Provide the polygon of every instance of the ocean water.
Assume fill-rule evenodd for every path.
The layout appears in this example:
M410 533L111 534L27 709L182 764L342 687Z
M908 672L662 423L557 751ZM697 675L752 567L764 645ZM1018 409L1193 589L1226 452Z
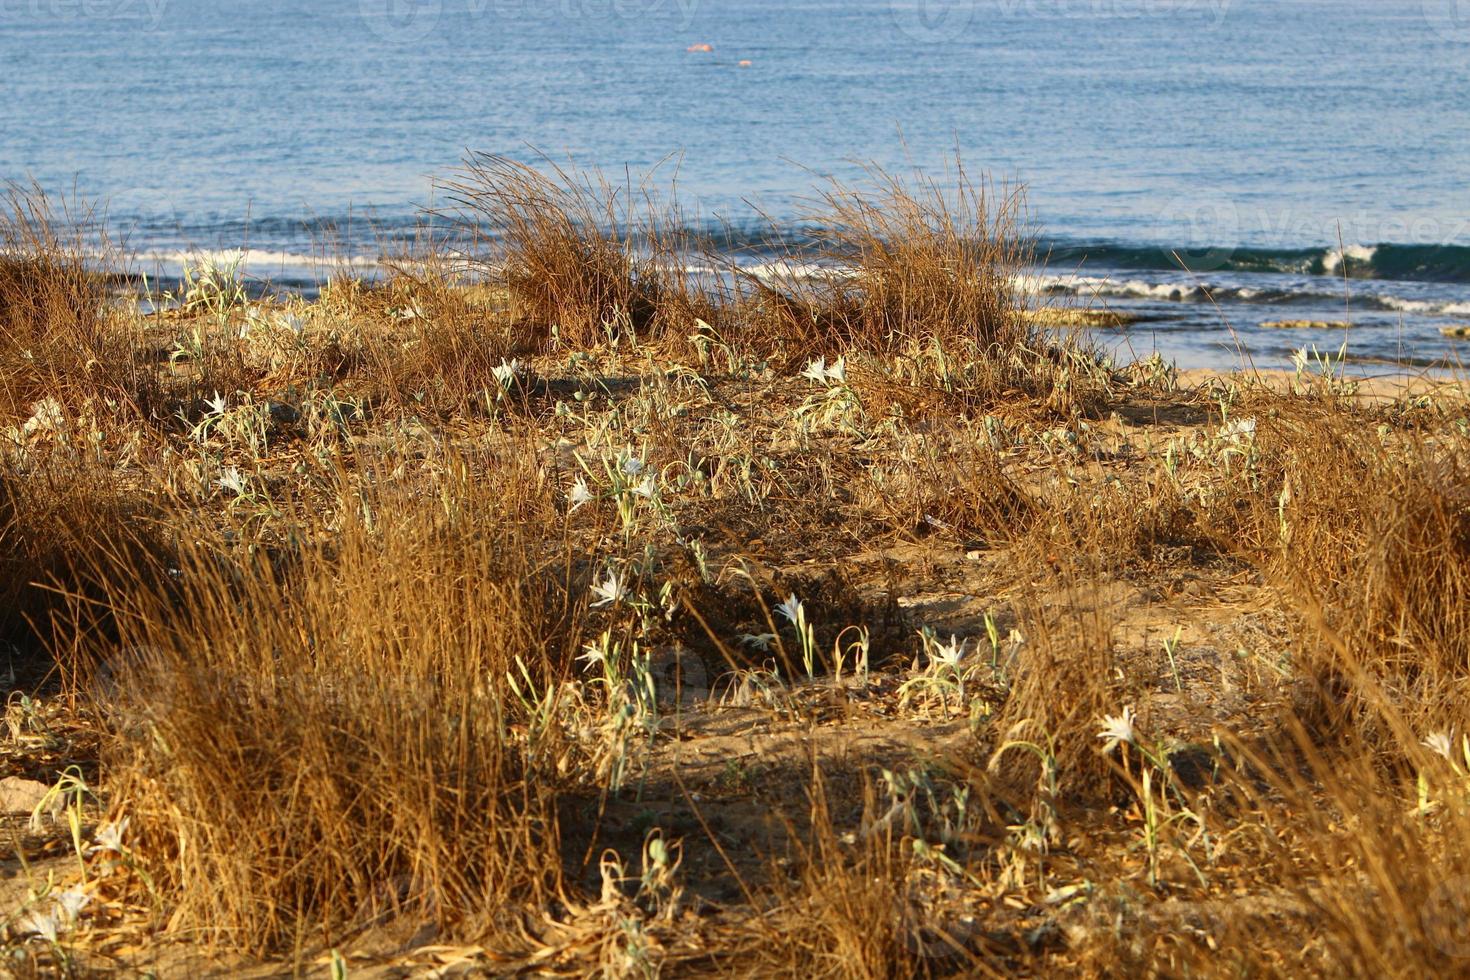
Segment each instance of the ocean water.
M1470 321L1470 6L1462 0L318 0L0 0L0 177L37 182L51 192L99 200L142 261L165 269L185 250L249 247L251 274L293 285L322 274L312 258L330 250L371 262L386 240L409 233L420 207L440 202L434 179L454 170L467 148L534 159L538 152L612 173L675 172L685 211L699 221L796 223L817 180L858 177L862 162L938 172L957 150L970 170L1025 184L1047 258L1034 283L1144 318L1104 342L1140 356L1158 350L1186 365L1284 364L1291 349L1311 344L1387 364L1457 363L1463 344L1440 331ZM1348 330L1263 328L1280 320L1350 321Z

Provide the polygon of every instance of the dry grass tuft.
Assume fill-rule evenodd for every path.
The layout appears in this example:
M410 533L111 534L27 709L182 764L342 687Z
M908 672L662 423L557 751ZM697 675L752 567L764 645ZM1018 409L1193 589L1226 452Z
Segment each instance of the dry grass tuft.
M31 414L31 406L45 397L60 398L73 404L93 398L146 415L155 384L134 324L109 310L109 275L113 255L93 211L76 206L58 214L49 200L37 190L11 184L0 195L0 420L23 420Z
M141 497L118 487L105 470L86 460L52 456L21 467L12 458L0 463L0 641L36 659L43 659L44 647L67 649L108 618L105 609L88 605L80 618L66 612L80 595L99 595L78 572L78 565L90 563L110 577L165 551L168 536L151 523L158 511Z
M1016 285L1037 260L1022 189L995 189L988 181L972 179L958 161L942 182L920 175L911 180L872 167L863 184L831 183L805 217L818 231L813 242L788 243L780 260L766 263L758 275L734 265L732 307L726 314L757 349L783 351L793 363L810 356L846 356L866 352L895 360L906 383L971 411L1017 395L1038 401L1062 416L1097 410L1099 390L1110 382L1096 355L1074 336L1050 337L1027 312L1028 296Z
M649 183L616 185L603 176L568 170L552 163L546 173L506 157L478 154L467 159L463 171L445 185L453 208L452 215L477 247L489 247L490 260L472 257L489 281L503 284L510 291L516 313L532 327L543 344L553 336L574 347L584 347L629 334L646 337L670 328L683 334L693 329L693 317L707 309L707 302L694 296L684 270L694 245L680 226L675 202L659 203Z
M805 834L792 833L794 880L784 882L785 872L776 872L776 905L764 920L764 929L755 950L758 954L755 973L790 973L816 977L877 978L923 976L954 971L927 968L925 938L936 945L939 962L955 957L960 950L945 947L942 940L924 935L926 926L907 880L911 864L893 827L876 819L877 806L869 785L861 831L847 842L839 839L822 774L814 770L808 793L810 804Z
M564 675L579 638L566 556L540 551L523 523L540 513L534 489L476 485L463 465L447 490L463 507L447 514L439 501L389 487L345 493L334 538L273 558L204 539L183 551L171 588L160 591L145 571L104 584L121 633L111 687L98 692L112 735L104 754L119 813L130 818L143 871L172 912L172 924L216 943L254 951L292 949L397 915L479 935L505 928L517 903L543 904L557 891L561 874L556 813L558 734L537 727L508 685L524 669L544 685Z
M813 339L869 351L901 351L915 343L984 354L1009 354L1022 347L1040 348L1039 335L1026 324L1023 296L1014 287L1015 276L1035 261L1023 193L973 181L959 164L946 178L952 188L923 176L911 181L875 168L869 170L870 187L832 184L810 218L823 228L823 258L852 269L841 294L853 302L852 315L843 319L840 335Z
M1057 832L1054 816L1065 801L1089 801L1112 780L1113 766L1101 753L1098 732L1100 719L1117 713L1129 702L1126 690L1118 683L1111 625L1087 584L1063 580L1058 591L1069 599L1058 608L1046 608L1034 598L1024 603L1021 631L1025 640L1016 655L1010 692L995 722L1001 745L1026 743L1023 750L998 751L991 763L1013 786L1031 798L1032 813L1045 831Z
M1432 447L1414 438L1396 447L1382 447L1377 435L1352 431L1349 426L1327 425L1316 428L1325 439L1320 450L1300 455L1285 477L1286 504L1280 505L1281 571L1284 586L1316 635L1303 666L1341 710L1390 741L1413 741L1409 734L1463 728L1470 720L1465 708L1470 664L1470 618L1463 598L1470 586L1470 498L1465 491L1470 470L1459 447Z

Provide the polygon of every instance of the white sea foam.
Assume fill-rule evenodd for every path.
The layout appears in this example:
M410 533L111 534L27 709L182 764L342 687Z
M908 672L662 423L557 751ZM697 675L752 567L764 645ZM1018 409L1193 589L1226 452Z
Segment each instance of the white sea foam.
M132 258L138 263L148 265L159 264L170 267L208 263L216 265L234 265L237 261L242 270L268 273L286 269L316 272L345 267L360 269L378 268L383 260L376 256L328 256L267 249L164 249L140 252Z
M1213 288L1207 284L1151 282L1139 279L1120 280L1096 277L1038 275L1017 277L1018 288L1033 292L1058 292L1083 295L1181 301L1201 298L1204 290Z
M772 261L755 263L741 267L741 271L762 282L772 282L796 279L813 279L825 277L842 277L850 275L850 271L842 267L830 264L780 259Z
M1350 245L1343 248L1331 248L1322 259L1324 273L1330 275L1335 273L1341 265L1344 258L1348 259L1351 263L1365 265L1371 262L1376 252L1376 247L1357 245Z
M1447 304L1437 304L1429 301L1405 299L1387 294L1373 295L1372 300L1386 309L1395 311L1420 314L1433 313L1443 308Z
M1141 279L1116 279L1075 275L1026 274L1013 278L1014 288L1020 293L1033 295L1064 294L1092 298L1109 298L1177 302L1199 302L1209 300L1225 303L1268 303L1298 302L1341 303L1344 297L1323 282L1316 288L1283 282L1278 290L1211 282L1160 282ZM1388 293L1361 292L1355 287L1347 300L1355 306L1419 315L1470 316L1470 302L1406 298ZM1347 251L1350 260L1361 260L1350 247ZM1359 254L1372 251L1360 248Z

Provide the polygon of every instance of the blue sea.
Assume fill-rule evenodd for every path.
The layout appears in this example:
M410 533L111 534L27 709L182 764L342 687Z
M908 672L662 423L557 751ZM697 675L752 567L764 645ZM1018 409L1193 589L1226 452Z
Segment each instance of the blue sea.
M435 179L452 172L468 150L559 160L617 175L656 169L673 176L690 219L750 228L763 218L797 225L813 188L825 177L858 178L865 163L939 173L957 151L969 170L1025 185L1046 260L1032 281L1042 290L1142 315L1128 331L1108 331L1103 342L1141 357L1157 350L1185 366L1284 365L1292 349L1313 344L1384 366L1457 363L1463 348L1440 329L1470 323L1470 6L1461 0L234 0L0 0L0 177L35 182L53 194L100 201L143 265L165 270L187 250L248 248L252 276L309 288L327 252L370 263L387 242L410 233L421 207L442 203ZM1280 320L1350 321L1347 330L1263 328Z

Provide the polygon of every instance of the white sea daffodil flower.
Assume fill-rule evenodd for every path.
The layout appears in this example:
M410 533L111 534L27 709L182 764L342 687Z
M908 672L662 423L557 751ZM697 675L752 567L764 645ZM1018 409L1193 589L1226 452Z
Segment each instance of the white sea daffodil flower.
M589 487L584 477L579 476L568 493L567 498L570 505L570 510L574 511L583 505L591 502L596 499Z
M951 668L957 668L965 654L967 641L961 641L952 633L949 643L943 646L935 642L933 654L937 662Z
M1253 441L1257 427L1257 419L1249 417L1233 419L1220 428L1220 436L1238 443L1247 443Z
M124 817L117 821L108 822L97 829L94 839L95 843L88 850L88 854L103 852L125 853L126 849L123 840L130 823L130 817Z
M804 621L804 606L792 592L786 600L775 607L775 611L794 625Z
M228 405L228 399L215 390L213 397L209 399L205 399L205 405L209 407L211 415L222 415L227 411Z
M502 388L507 389L511 387L521 371L521 365L518 359L513 359L507 362L503 358L501 364L491 369L496 380Z
M626 587L622 577L613 571L609 571L603 582L593 585L591 591L596 600L590 604L590 608L596 608L620 601L626 594Z
M771 633L751 634L741 634L738 640L744 647L767 651L777 636Z
M81 912L90 901L90 897L78 885L53 895L57 911L61 913L65 922L74 923Z
M819 357L810 361L799 375L822 385L840 384L845 382L845 357L838 357L830 366L826 364L824 357Z
M1104 753L1110 752L1120 744L1127 743L1132 744L1136 743L1136 734L1134 724L1135 716L1132 706L1125 706L1119 716L1106 715L1103 719L1103 725L1097 737L1107 740L1103 748Z
M232 492L237 496L243 496L247 489L247 483L245 478L237 467L231 466L222 470L216 481L217 486Z
M585 669L590 670L597 665L606 662L607 656L606 651L603 646L593 643L584 645L584 653L575 659L579 661L586 661Z
M31 405L33 414L21 427L21 434L28 436L38 431L61 431L65 426L65 415L61 404L55 397L48 397Z
M46 913L32 912L17 923L22 932L40 936L52 944L56 943L63 926L55 911Z
M827 379L827 369L825 357L819 357L809 362L799 376L807 378L818 383L825 383Z
M1420 744L1448 761L1452 759L1452 740L1448 732L1435 732L1427 736Z
M651 499L657 494L657 482L652 474L645 474L643 480L638 484L630 488L632 493L646 498Z

